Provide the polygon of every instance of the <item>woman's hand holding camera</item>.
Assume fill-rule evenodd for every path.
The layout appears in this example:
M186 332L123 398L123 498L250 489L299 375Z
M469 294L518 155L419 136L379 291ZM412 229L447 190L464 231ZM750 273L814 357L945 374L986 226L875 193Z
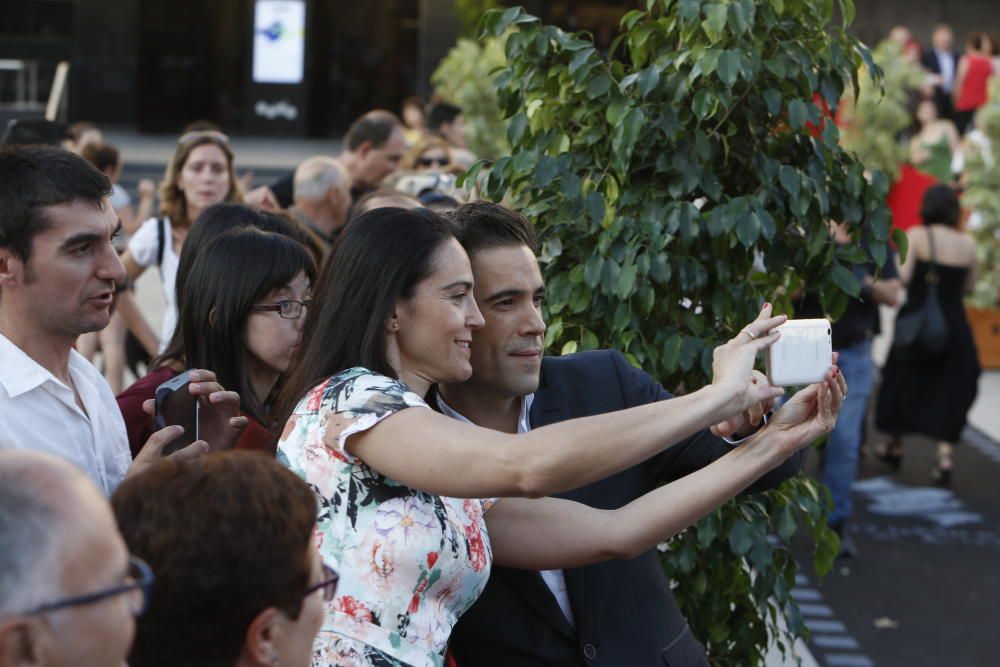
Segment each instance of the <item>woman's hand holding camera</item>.
M722 416L726 421L765 404L782 395L784 390L761 380L761 374L755 372L753 367L757 354L773 344L780 336L774 329L788 319L785 315L771 316L772 305L765 303L757 319L746 326L733 338L713 351L713 375L712 386L724 391L729 398Z

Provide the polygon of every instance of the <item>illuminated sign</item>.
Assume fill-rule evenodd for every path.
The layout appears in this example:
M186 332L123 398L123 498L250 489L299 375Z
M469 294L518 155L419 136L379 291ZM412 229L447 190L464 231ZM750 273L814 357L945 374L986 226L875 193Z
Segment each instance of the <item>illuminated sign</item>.
M258 0L255 4L252 74L254 83L277 84L298 84L302 82L304 69L306 0Z

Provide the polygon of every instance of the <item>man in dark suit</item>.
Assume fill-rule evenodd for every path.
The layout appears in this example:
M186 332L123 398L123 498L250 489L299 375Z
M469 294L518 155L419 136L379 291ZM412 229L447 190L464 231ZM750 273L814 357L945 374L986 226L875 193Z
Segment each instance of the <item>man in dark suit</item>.
M546 326L540 312L545 289L535 256L535 241L530 224L518 214L489 202L465 205L451 215L460 228L459 237L470 256L475 279L475 295L486 324L473 334L472 355L473 377L465 383L439 386L435 406L447 415L513 434L571 418L603 413L672 398L653 378L630 365L618 352L603 350L542 359L542 341ZM495 567L483 595L454 628L450 648L460 667L568 666L595 665L641 667L646 665L695 666L708 665L703 647L692 634L671 593L654 548L636 558L559 571L536 572ZM732 445L708 431L699 432L651 459L617 475L561 496L603 509L619 508L660 485L702 468L731 450ZM798 454L757 482L751 490L763 490L797 473L802 459ZM723 435L755 428L767 406L757 406L753 414L713 427Z
M951 28L944 24L938 24L932 33L931 48L926 50L921 57L921 61L924 68L934 75L934 102L937 107L939 117L954 120L954 107L953 92L959 57L953 46L953 34Z

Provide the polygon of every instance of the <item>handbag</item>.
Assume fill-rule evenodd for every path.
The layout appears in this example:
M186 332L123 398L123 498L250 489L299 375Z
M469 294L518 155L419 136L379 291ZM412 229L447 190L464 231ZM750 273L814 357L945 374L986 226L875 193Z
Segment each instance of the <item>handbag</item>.
M931 265L924 275L927 292L925 300L919 308L897 317L893 345L894 352L902 359L911 359L935 357L943 351L948 339L948 325L940 304L938 289L940 277L937 271L936 257L932 232L928 225L927 230L930 247Z

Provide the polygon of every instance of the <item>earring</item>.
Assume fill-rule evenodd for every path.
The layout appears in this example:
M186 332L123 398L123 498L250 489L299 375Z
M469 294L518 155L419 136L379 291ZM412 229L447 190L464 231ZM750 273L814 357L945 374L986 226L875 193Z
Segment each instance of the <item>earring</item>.
M398 323L392 323L391 328L394 331L398 329Z

